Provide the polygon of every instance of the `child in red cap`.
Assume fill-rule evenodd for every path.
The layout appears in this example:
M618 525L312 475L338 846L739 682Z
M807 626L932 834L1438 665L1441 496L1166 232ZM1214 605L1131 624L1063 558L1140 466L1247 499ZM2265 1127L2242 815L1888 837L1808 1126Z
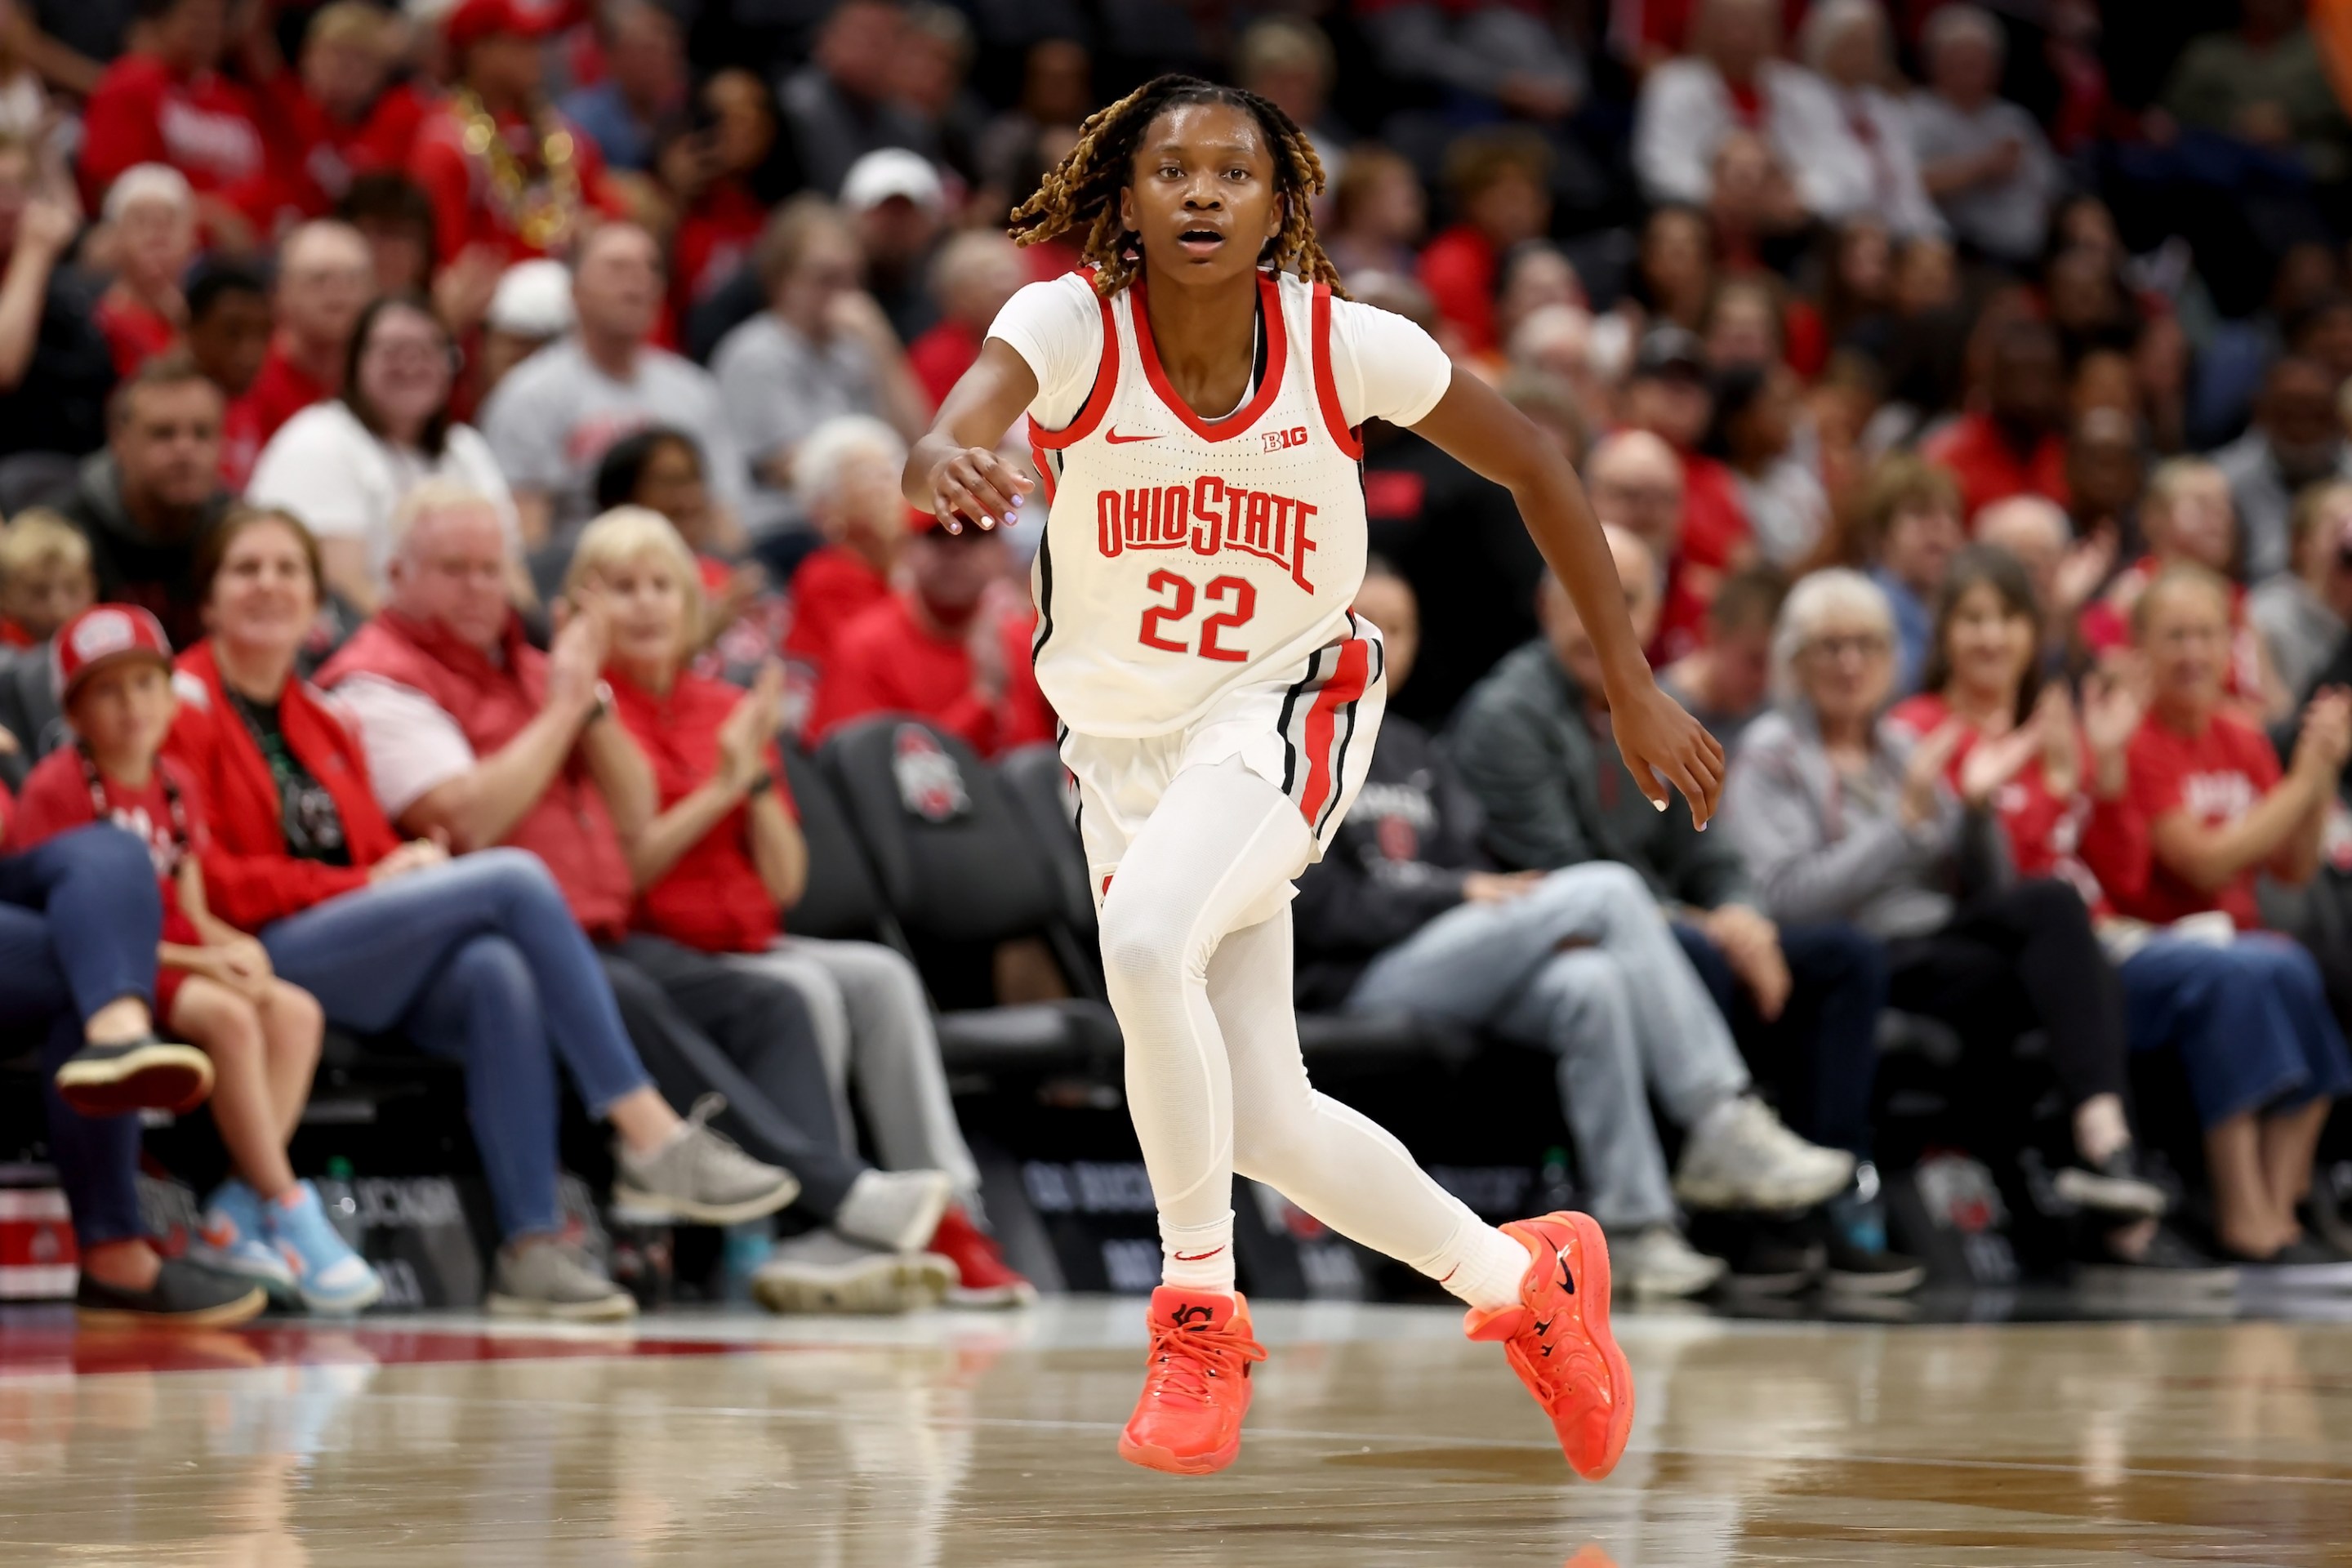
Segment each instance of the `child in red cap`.
M192 1252L201 1262L292 1294L316 1310L358 1311L381 1296L382 1283L328 1222L315 1189L293 1176L285 1149L307 1099L320 1045L323 1014L310 994L276 977L262 944L208 912L200 862L208 842L201 805L189 775L161 753L176 711L168 641L157 619L142 608L102 603L67 621L51 644L53 675L75 742L46 756L26 780L14 836L24 846L96 822L110 821L147 843L162 884L164 915L155 1013L176 1035L203 1049L215 1065L214 1116L236 1173L211 1198Z

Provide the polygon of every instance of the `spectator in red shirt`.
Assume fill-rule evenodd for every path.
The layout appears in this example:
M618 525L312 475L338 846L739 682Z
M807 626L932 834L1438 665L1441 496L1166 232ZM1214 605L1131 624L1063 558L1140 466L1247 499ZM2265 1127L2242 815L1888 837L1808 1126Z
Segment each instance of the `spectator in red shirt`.
M1700 342L1693 333L1671 323L1654 328L1644 336L1626 384L1622 401L1626 425L1661 437L1675 455L1683 477L1683 527L1677 550L1693 563L1717 574L1743 565L1753 553L1749 525L1732 472L1726 465L1698 450L1713 422L1715 397Z
M937 322L912 341L907 351L909 366L934 409L977 357L989 327L1013 293L1029 281L1026 265L1010 238L991 229L961 233L941 247L932 270L931 287L940 315Z
M2226 477L2217 466L2201 458L2174 458L2161 464L2150 477L2141 510L2141 521L2149 552L2119 575L2105 595L2084 611L2080 624L2084 643L2105 662L2112 662L2130 646L2135 606L2150 584L2170 565L2190 565L2225 579L2238 554L2232 499ZM2292 710L2293 695L2281 684L2261 637L2246 616L2244 590L2232 581L2227 587L2231 633L2223 688L2231 702L2257 724L2282 719Z
M997 531L969 529L951 535L926 514L916 521L905 548L908 586L859 614L840 630L820 681L809 731L815 739L853 720L877 712L914 713L964 739L984 757L1055 736L1055 718L1035 685L1029 642L1034 616L1005 575L1009 546Z
M1434 301L1441 318L1460 334L1460 350L1487 355L1498 349L1494 305L1503 255L1514 246L1546 234L1551 219L1550 153L1538 135L1527 130L1476 131L1456 140L1448 154L1446 182L1460 220L1433 237L1422 254L1419 279Z
M1596 519L1631 532L1647 548L1653 560L1664 563L1663 602L1655 639L1648 651L1653 664L1661 668L1693 652L1705 642L1708 609L1722 576L1720 570L1693 563L1685 549L1685 492L1680 464L1664 439L1647 430L1633 429L1605 437L1593 447L1586 469L1586 480Z
M268 351L273 325L267 285L258 270L240 261L211 259L200 263L185 287L186 321L184 342L190 357L228 402L222 439L221 479L231 493L241 492L262 447L254 410L244 401Z
M234 1173L211 1197L191 1247L209 1266L294 1293L317 1311L358 1312L380 1298L383 1283L327 1220L318 1192L292 1173L286 1147L307 1100L321 1043L324 1016L312 995L274 974L266 949L208 909L202 862L210 847L205 804L193 774L163 752L176 710L168 643L159 624L142 610L102 604L79 615L58 632L52 668L76 743L50 752L28 779L14 836L24 846L99 821L124 827L146 844L161 883L163 914L155 1010L174 1034L202 1049L214 1064L213 1115Z
M315 12L304 34L298 70L286 70L271 39L260 45L270 69L258 80L279 157L281 192L289 205L309 218L326 216L349 192L353 177L362 172L404 167L427 105L406 83L387 90L387 81L400 54L398 32L387 12L362 0L334 0Z
M339 221L320 220L296 228L281 248L273 308L278 324L267 353L231 423L263 445L297 412L340 393L351 337L362 311L376 290L371 248L357 230Z
M545 98L541 42L564 16L562 6L535 8L520 0L461 0L442 24L457 81L446 104L420 126L407 170L433 202L440 258L445 264L476 243L492 246L509 261L560 253L576 239L597 211L619 216L623 207L609 186L594 140L563 117Z
M194 198L184 177L165 164L149 163L127 169L108 191L103 211L115 263L115 278L100 298L94 318L110 346L118 376L128 380L146 360L172 347L186 314L180 280L196 249Z
M229 0L140 0L133 47L106 69L85 106L79 170L86 203L96 207L120 174L137 164L160 162L179 170L195 192L204 226L215 243L238 250L253 250L266 233L277 201L260 102L249 89L217 72L229 44Z
M2259 927L2253 884L2258 872L2296 887L2314 877L2339 773L2352 752L2352 692L2324 689L2306 709L2290 765L2283 773L2268 738L2229 709L2223 698L2230 634L2227 584L2200 568L2178 564L2164 571L2137 600L2133 616L2150 691L2149 712L2128 744L2124 805L2146 838L2146 855L2119 862L2106 884L2118 910L2160 924L2218 910L2242 931ZM2316 1062L2286 1102L2210 1127L2214 1156L2234 1189L2266 1194L2257 1213L2232 1215L2224 1246L2248 1261L2290 1266L2309 1252L2295 1210L2309 1190L2314 1153L2333 1100L2352 1088L2340 1041L2331 1061Z
M598 460L593 498L598 514L626 506L648 510L665 518L695 552L707 613L699 620L703 643L696 671L745 687L782 646L793 616L787 596L770 588L764 567L756 560L737 560L720 534L699 447L691 435L675 426L655 426L619 439ZM796 733L806 716L814 685L806 670L796 670L786 693L784 728Z
M735 276L746 263L773 206L790 195L798 184L797 171L772 91L752 70L735 68L718 71L699 89L699 106L710 123L705 130L680 132L664 144L656 160L665 184L683 206L673 246L672 305L681 319Z
M593 582L614 617L609 674L619 715L653 767L658 813L631 848L637 927L784 981L809 1001L837 1095L854 1077L879 1159L888 1167L934 1177L944 1209L924 1250L947 1256L959 1268L958 1293L970 1304L1013 1304L1034 1294L967 1216L981 1197L977 1167L957 1125L920 978L904 956L873 942L816 941L782 934L781 917L802 894L809 862L775 747L784 671L772 659L746 692L683 668L699 637L698 569L684 540L656 512L625 507L601 516L583 531L567 579L572 592ZM887 1253L869 1249L844 1263L886 1278L895 1264Z
M868 416L846 416L824 422L806 439L794 469L797 499L824 542L803 560L791 580L792 624L782 647L787 656L822 671L846 625L890 595L891 577L907 534L910 512L899 492L898 477L907 448L891 426Z
M1986 505L2019 493L2037 494L2063 505L2068 504L2063 424L2066 412L2066 384L2057 336L2044 322L2014 320L1999 327L1990 346L1982 405L1928 438L1921 450L1929 460L1951 471L1960 485L1964 515L1972 518Z

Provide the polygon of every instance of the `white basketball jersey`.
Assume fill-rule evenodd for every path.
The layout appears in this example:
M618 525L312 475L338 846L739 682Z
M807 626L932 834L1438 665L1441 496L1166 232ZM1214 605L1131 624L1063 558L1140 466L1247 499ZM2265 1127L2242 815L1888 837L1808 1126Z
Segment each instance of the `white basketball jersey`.
M1186 727L1234 687L1296 673L1315 651L1350 634L1346 614L1364 574L1367 528L1357 434L1345 426L1332 373L1330 291L1292 275L1259 275L1265 345L1263 373L1245 405L1222 420L1199 418L1171 388L1150 335L1141 279L1101 304L1102 353L1092 393L1077 416L1058 432L1030 423L1030 439L1051 508L1032 576L1039 614L1034 658L1037 683L1066 725L1082 733L1117 738L1158 735Z

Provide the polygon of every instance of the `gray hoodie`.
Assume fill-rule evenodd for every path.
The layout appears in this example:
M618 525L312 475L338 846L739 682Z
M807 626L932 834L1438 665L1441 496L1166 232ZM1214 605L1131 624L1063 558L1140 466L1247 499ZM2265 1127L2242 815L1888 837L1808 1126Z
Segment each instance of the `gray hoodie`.
M1914 828L1904 825L1899 813L1903 777L1912 742L1883 722L1878 728L1870 767L1861 780L1842 779L1829 756L1809 707L1799 705L1766 715L1748 727L1733 756L1717 826L1743 854L1770 917L1785 923L1846 921L1882 940L1923 935L1942 927L1971 892L2006 881L2011 871L1998 822L1985 813L1966 810L1952 791L1940 789L1937 814Z

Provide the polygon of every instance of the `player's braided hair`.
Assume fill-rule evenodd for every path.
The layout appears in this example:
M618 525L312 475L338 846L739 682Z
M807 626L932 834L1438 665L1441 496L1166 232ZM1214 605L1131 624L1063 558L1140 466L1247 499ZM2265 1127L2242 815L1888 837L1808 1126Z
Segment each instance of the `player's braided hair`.
M1120 224L1118 195L1129 180L1132 163L1144 132L1162 110L1185 104L1221 104L1244 110L1256 120L1272 151L1276 190L1284 201L1284 224L1261 254L1261 261L1329 286L1344 297L1336 270L1315 235L1310 211L1311 198L1325 189L1325 171L1308 138L1279 107L1255 92L1178 74L1161 75L1092 115L1081 126L1078 140L1058 165L1045 174L1037 191L1013 212L1008 230L1019 245L1033 245L1075 231L1084 231L1083 254L1097 269L1093 288L1106 299L1130 282L1139 268L1139 243Z

